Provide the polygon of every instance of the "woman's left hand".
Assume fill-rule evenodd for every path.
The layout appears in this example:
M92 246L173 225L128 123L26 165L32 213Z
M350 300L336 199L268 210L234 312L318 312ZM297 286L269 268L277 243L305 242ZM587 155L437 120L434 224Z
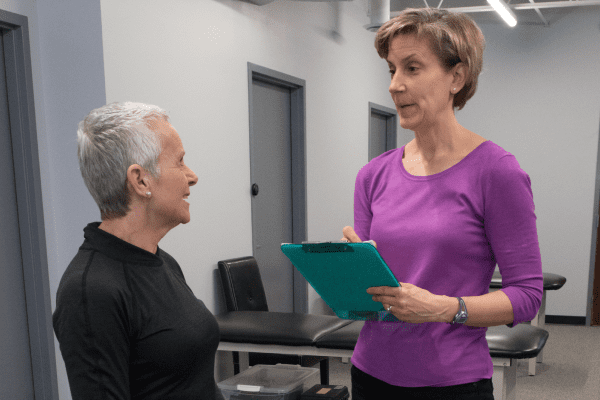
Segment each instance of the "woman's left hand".
M412 323L437 322L441 321L443 303L441 300L441 296L435 295L430 292L409 283L400 283L401 287L390 287L388 286L374 287L367 289L367 293L373 295L373 301L381 302L386 310L391 306L393 306L389 312L402 321Z

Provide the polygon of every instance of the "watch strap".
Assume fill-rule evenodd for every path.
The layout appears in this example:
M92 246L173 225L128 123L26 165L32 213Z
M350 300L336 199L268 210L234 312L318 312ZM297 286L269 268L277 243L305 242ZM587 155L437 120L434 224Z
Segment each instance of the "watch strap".
M459 299L460 308L459 310L452 321L451 324L457 324L455 323L464 324L468 318L468 315L465 302L464 301L461 297L457 297L458 301Z

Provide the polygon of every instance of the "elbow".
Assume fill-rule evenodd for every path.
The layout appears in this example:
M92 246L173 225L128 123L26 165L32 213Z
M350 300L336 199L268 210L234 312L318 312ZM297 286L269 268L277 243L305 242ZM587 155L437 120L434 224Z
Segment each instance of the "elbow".
M540 285L524 286L511 286L502 289L509 299L513 308L513 320L510 326L514 326L520 323L531 321L536 317L541 306L543 293L543 286L540 281Z
M543 279L542 277L534 288L529 291L529 296L532 305L531 308L532 308L528 316L528 321L533 320L537 315L541 306L543 297Z
M523 308L523 316L521 317L522 321L520 322L532 321L537 315L541 306L542 297L542 293L538 294L536 293L530 296L530 300L529 304Z

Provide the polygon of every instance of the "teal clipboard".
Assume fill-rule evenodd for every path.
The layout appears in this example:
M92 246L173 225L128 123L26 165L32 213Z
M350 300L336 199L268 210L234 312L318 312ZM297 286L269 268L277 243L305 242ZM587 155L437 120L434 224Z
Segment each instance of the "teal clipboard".
M281 244L281 250L338 317L345 319L364 320L386 320L387 313L380 302L373 301L372 296L365 291L370 287L383 286L399 287L399 283L383 259L372 244L368 243L327 242L290 244Z

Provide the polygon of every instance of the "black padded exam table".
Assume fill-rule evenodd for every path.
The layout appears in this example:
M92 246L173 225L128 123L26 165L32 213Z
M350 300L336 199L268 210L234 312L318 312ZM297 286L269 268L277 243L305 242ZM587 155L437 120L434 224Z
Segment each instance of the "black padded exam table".
M218 351L240 352L240 371L248 369L248 353L266 353L308 355L347 358L351 357L364 322L360 321L342 320L335 316L261 311L233 311L216 315L221 334L221 339ZM548 332L538 327L525 324L520 324L513 328L502 326L488 328L486 336L494 367L493 380L495 400L516 400L516 390L517 360L536 357L543 348L548 337Z

